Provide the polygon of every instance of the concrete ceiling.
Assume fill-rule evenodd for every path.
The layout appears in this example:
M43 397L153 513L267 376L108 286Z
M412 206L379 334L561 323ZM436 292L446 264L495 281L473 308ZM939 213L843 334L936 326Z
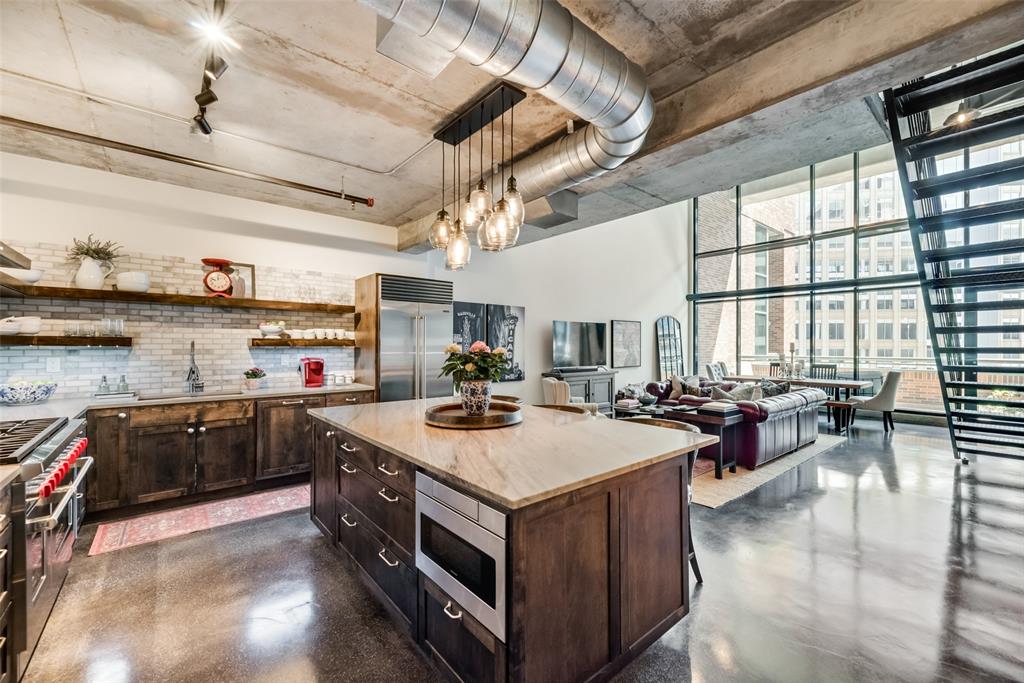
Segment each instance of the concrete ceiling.
M189 21L204 16L213 2L154 0L4 0L0 5L0 114L322 187L376 198L375 207L350 206L331 198L93 146L6 126L0 127L0 149L404 228L406 249L422 238L413 223L436 208L440 182L440 147L431 133L492 85L492 77L456 59L433 81L375 52L376 15L356 3L301 0L226 3L231 36L240 46L226 57L231 67L213 86L220 100L209 108L208 118L217 132L209 137L189 133L206 50ZM874 82L822 96L788 126L752 119L757 111L728 88L745 84L754 62L778 69L771 52L831 23L853 30L866 5L887 8L893 4L851 0L628 0L562 0L566 7L647 70L658 105L658 117L644 152L617 172L581 187L581 220L547 231L525 230L524 242L644 210L774 170L781 164L802 164L885 140L875 109L864 101ZM568 114L534 93L517 107L517 149L522 153L559 136ZM935 38L983 18L994 25L1021 4L997 0L951 3L940 0L896 0L924 7L942 5L947 29L932 28ZM715 121L681 116L715 82L719 89ZM754 90L765 108L781 101L768 78ZM921 47L923 30L904 39L907 48ZM850 71L845 61L828 72L840 76ZM959 45L959 53L978 54L980 50ZM801 91L787 82L785 96ZM740 120L745 133L727 128ZM997 30L988 47L1001 45Z

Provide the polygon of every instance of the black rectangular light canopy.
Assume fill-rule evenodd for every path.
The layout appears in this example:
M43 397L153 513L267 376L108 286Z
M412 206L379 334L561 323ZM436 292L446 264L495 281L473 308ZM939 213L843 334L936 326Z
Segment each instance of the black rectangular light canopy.
M496 87L458 114L455 118L434 134L434 138L452 145L457 145L485 127L526 97L526 93L507 83L501 82Z

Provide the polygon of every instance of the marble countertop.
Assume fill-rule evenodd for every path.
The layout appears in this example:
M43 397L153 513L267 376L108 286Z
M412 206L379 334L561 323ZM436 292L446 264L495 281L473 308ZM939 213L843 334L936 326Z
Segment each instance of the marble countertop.
M454 483L508 509L516 509L683 454L717 442L713 436L523 405L523 422L515 426L484 430L455 430L427 426L423 415L428 406L452 400L444 398L313 409L310 414L404 458L440 478Z
M253 398L259 399L308 394L313 395L335 393L373 391L372 385L354 384L328 386L316 388L294 387L280 387L252 390L242 390L219 393L208 392L201 394L181 396L181 392L169 394L165 398L149 397L145 400L135 398L122 400L100 399L92 397L49 400L38 404L20 406L0 405L0 421L62 417L77 417L87 410L97 408L136 407Z
M20 467L17 465L2 465L0 468L0 489L6 488L20 473Z

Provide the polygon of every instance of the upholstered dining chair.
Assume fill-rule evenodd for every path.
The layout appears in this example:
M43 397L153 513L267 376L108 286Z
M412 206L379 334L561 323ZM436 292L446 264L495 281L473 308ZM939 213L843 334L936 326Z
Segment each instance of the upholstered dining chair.
M781 362L777 361L773 361L769 363L769 376L774 377L778 377L781 373Z
M578 397L571 396L570 387L568 383L563 380L545 376L542 380L542 388L545 406L572 405L577 406L596 416L601 414L596 403L587 403Z
M853 405L850 422L852 423L855 418L857 410L870 410L882 412L883 426L885 431L894 430L893 414L896 396L902 373L898 371L889 371L884 378L880 391L872 397L866 397L854 396L849 399Z
M625 421L634 423L691 432L701 434L700 429L694 425L669 419L640 416L626 418ZM689 540L689 561L695 576L697 583L703 583L702 577L696 555L692 533L691 518L688 514L688 522L687 533ZM691 451L688 455L688 484L687 489L688 503L692 501L692 491L693 469L697 455L697 451Z

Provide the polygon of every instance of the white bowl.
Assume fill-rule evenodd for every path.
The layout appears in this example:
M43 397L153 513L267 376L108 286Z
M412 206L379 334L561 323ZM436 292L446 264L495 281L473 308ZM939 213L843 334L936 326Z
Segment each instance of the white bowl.
M269 325L261 324L259 326L259 330L264 337L277 338L285 329L277 325Z
M16 268L0 267L0 271L21 281L29 284L33 284L39 281L42 276L42 271L35 269L22 269Z
M21 323L12 319L6 319L0 322L0 334L9 335L19 334L21 327Z
M24 316L22 317L15 317L7 319L16 322L20 325L19 334L38 334L41 330L42 317L34 316Z
M150 287L150 278L148 273L139 271L119 272L116 278L118 291L137 292L147 292Z

